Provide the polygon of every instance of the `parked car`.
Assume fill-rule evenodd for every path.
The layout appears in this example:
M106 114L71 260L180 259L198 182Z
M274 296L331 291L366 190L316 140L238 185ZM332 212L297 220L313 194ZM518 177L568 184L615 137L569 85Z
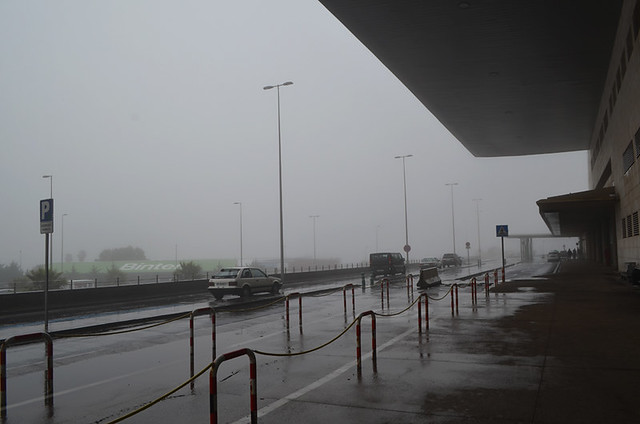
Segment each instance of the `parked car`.
M441 261L438 258L434 257L427 257L429 258L425 258L421 259L420 264L420 268L431 268L433 267L440 268L442 265Z
M550 262L559 262L560 260L560 253L556 250L551 250L547 255L547 261Z
M461 257L456 254L452 253L445 253L443 256L441 261L442 267L456 266L460 266L462 265L462 261Z
M236 295L246 297L258 292L270 292L277 295L282 286L280 279L268 276L265 272L258 268L250 267L230 267L221 269L209 279L208 291L218 300L222 299L224 295Z
M405 259L400 253L385 253L370 253L370 267L371 277L374 278L378 275L393 275L399 273L406 274Z

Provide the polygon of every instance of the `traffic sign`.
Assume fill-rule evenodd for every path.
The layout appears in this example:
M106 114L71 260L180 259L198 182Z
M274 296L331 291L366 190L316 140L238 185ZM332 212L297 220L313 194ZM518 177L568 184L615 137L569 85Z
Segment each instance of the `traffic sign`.
M408 245L403 246L405 247L403 248L406 253L409 253L411 249L411 246L407 244Z
M48 234L53 233L54 212L53 203L53 199L45 199L40 201L40 234Z
M470 246L470 242L466 242L466 249L470 249L471 245Z
M499 237L508 237L508 225L497 225L496 228L496 236Z

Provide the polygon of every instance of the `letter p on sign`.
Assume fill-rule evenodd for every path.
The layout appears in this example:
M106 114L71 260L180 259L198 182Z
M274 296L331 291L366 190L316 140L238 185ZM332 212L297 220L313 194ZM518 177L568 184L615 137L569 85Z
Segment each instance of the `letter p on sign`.
M46 199L40 201L40 233L42 234L53 233L53 199Z

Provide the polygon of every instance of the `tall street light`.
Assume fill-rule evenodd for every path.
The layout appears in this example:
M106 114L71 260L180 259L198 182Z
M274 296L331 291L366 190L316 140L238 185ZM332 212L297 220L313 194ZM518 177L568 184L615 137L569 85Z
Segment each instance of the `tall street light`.
M407 208L407 204L406 181L405 158L414 156L410 154L408 155L395 156L396 159L402 159L403 169L403 177L404 199L404 203L405 225L405 243L404 250L406 253L406 261L409 265L409 255L410 247L408 239L408 229Z
M53 269L53 233L51 233L50 235L49 233L50 243L50 249L49 256L50 268ZM43 175L42 178L49 179L50 181L50 198L53 199L52 191L53 183L53 175Z
M62 214L61 221L61 272L64 273L64 217L69 215L65 213L66 214Z
M313 219L313 250L314 266L316 263L316 219L319 218L319 215L310 215L312 216L308 216Z
M282 188L282 178L281 135L280 103L280 87L285 86L292 85L294 82L288 81L283 83L274 85L269 85L262 88L265 90L269 90L276 87L277 93L277 108L278 130L278 150L279 172L279 192L280 236L280 274L281 284L284 284L284 252L283 229L283 211Z
M242 222L243 221L242 214L242 202L235 202L233 203L239 205L240 221L240 266L243 266L243 243Z
M480 234L480 223L479 206L479 202L483 199L479 198L475 198L477 199L471 199L476 203L477 221L477 228L478 236L477 234L478 240L477 238L478 246L478 267L482 266L481 265L481 255Z
M453 241L453 253L456 254L455 241L455 226L454 211L453 190L453 186L458 185L458 183L447 183L444 185L452 187L451 188L451 200L452 220Z

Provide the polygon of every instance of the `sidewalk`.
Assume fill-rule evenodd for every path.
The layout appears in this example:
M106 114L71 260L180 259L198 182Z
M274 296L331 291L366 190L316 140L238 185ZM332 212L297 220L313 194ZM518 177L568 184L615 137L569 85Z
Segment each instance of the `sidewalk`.
M506 354L522 356L542 356L544 359L531 417L527 417L525 410L519 415L524 423L640 423L640 290L622 279L615 273L595 264L569 261L562 263L558 273L541 280L508 282L496 291L505 293L532 288L537 292L552 294L546 301L521 308L516 314L499 320L498 327L507 331L522 334L515 340L496 340L496 347L501 344ZM484 399L480 392L474 396L456 399L455 393L445 402L451 405L472 403L473 407L485 412L495 402L501 403L510 402L513 394L503 393L492 399ZM495 422L483 419L473 422Z

